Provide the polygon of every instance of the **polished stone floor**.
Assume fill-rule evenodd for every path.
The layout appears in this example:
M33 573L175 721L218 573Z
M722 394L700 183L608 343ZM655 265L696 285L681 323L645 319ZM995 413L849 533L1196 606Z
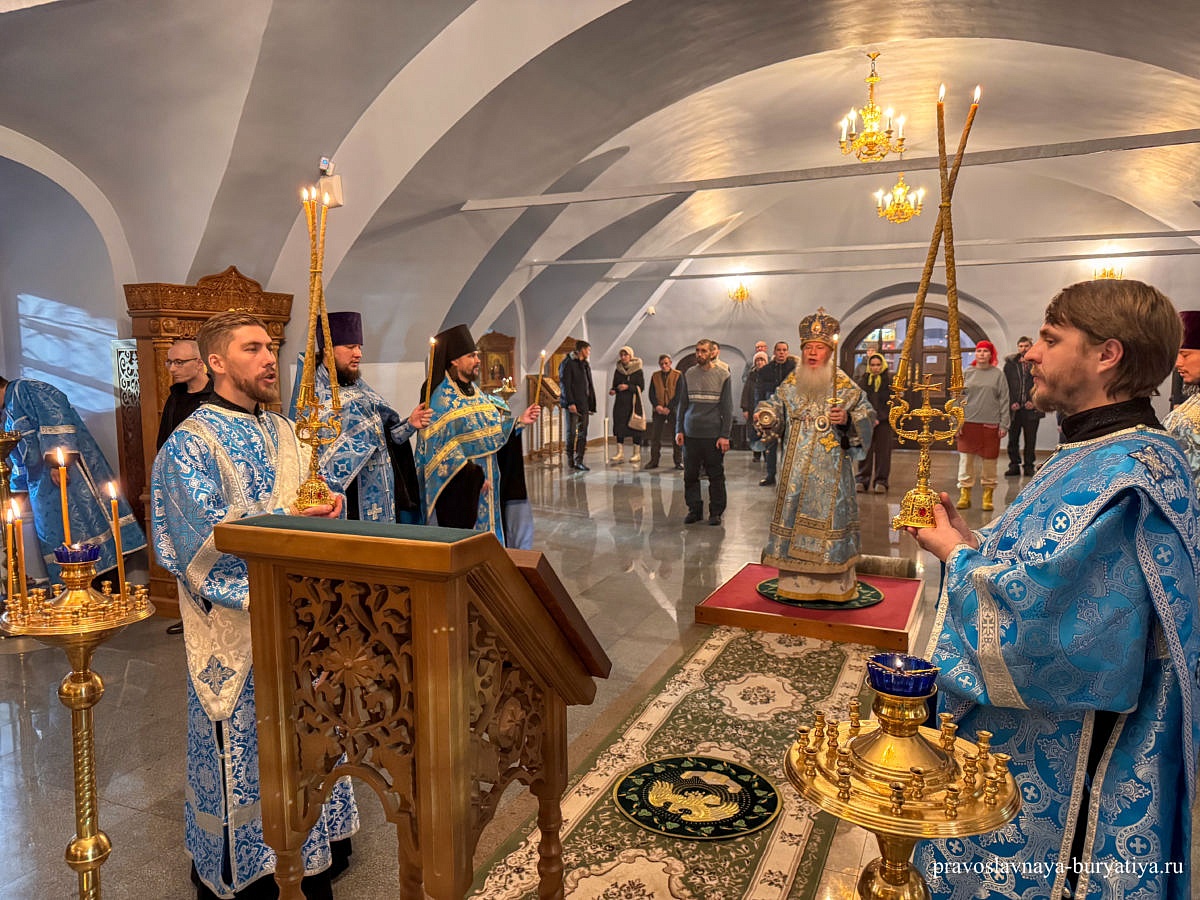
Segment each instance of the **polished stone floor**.
M766 533L773 490L757 486L763 471L748 452L731 452L727 462L729 505L722 526L684 525L682 474L669 466L648 472L626 464L605 467L597 447L587 455L592 472L576 473L546 464L530 463L528 479L537 522L537 546L546 554L613 661L612 677L600 683L595 704L569 710L572 767L586 755L668 666L704 632L693 620L694 606L749 561L757 561ZM129 629L98 651L93 667L106 681L105 695L95 712L96 768L100 821L114 849L100 872L105 898L187 898L191 895L182 838L185 678L181 639L165 634L166 620L153 619ZM57 687L67 669L63 653L21 640L0 640L0 896L8 900L76 897L76 878L63 861L63 850L74 831L70 715L57 699ZM394 832L382 820L378 802L363 788L359 793L365 821L350 871L336 884L337 897L365 899L396 896ZM904 489L914 481L916 455L900 451L895 457L890 495L861 494L864 553L918 557L914 543L888 527ZM825 876L823 896L843 896L866 848L863 834L843 833ZM516 798L503 810L481 844L494 847L523 814L523 798ZM934 484L946 490L953 485L954 454L935 455ZM996 497L998 513L1014 496L1025 479L1004 479ZM966 513L977 526L985 515L976 508ZM928 630L928 615L914 629ZM923 634L912 646L923 647Z

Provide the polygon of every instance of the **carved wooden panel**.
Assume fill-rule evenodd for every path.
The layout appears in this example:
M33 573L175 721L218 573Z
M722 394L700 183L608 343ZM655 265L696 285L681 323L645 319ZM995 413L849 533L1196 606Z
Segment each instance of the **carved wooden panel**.
M138 375L138 356L136 342L132 340L113 341L114 383L116 387L117 400L116 407L120 482L122 492L126 498L130 498L134 513L143 529L147 531L146 510L143 504L135 502L140 493L141 486L149 480L143 454L129 451L141 447L142 421L140 381Z

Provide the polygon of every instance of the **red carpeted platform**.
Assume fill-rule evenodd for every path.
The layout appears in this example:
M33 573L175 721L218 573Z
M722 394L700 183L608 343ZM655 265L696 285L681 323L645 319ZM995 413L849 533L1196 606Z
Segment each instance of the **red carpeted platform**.
M875 587L884 594L883 601L873 606L852 610L806 609L769 600L757 593L757 584L778 576L778 569L760 564L747 564L739 572L696 607L695 618L698 623L726 625L778 633L792 633L832 641L861 643L886 649L909 652L909 631L924 582L918 579L859 573L859 580Z

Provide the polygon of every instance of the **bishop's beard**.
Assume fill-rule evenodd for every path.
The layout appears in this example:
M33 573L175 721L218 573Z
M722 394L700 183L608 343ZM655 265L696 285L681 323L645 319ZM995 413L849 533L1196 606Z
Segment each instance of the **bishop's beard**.
M832 395L833 361L832 356L823 367L817 368L812 368L802 362L798 363L794 372L794 379L799 393L807 399L817 401L827 401Z

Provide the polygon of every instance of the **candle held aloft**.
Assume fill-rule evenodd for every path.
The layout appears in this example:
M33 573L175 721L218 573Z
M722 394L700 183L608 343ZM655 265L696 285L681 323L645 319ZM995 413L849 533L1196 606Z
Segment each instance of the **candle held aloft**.
M429 342L430 348L429 352L428 375L426 388L425 401L426 406L430 405L433 386L433 375L435 348L437 342L435 337L430 337Z
M540 404L540 395L542 384L546 354L543 349L540 354L540 358L538 379L535 392L534 405L536 406Z
M68 477L66 461L63 448L59 447L56 451L56 455L59 471L59 481L61 504L61 509L64 537L63 544L69 546L71 542L71 537L68 498Z

